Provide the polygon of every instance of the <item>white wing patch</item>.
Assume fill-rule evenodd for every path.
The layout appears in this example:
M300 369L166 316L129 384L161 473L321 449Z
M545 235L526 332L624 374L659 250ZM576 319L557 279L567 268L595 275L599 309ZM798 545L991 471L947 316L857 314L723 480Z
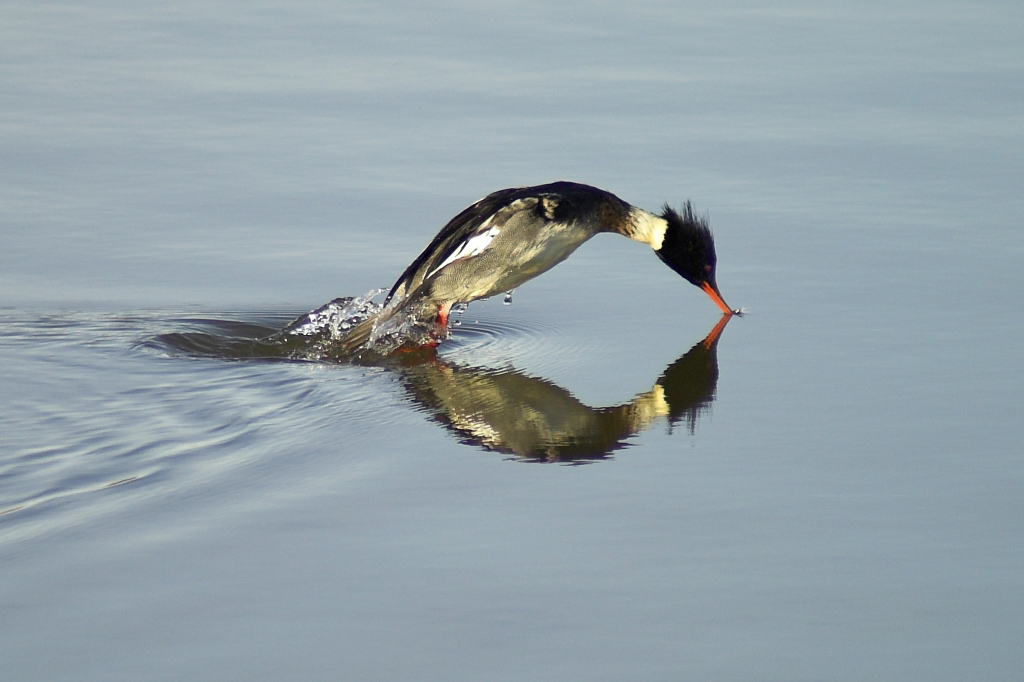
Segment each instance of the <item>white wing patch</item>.
M429 278L448 265L458 260L471 257L478 255L486 250L492 241L500 232L500 228L496 227L491 227L483 231L479 231L464 242L456 249L440 264L429 273L425 278Z

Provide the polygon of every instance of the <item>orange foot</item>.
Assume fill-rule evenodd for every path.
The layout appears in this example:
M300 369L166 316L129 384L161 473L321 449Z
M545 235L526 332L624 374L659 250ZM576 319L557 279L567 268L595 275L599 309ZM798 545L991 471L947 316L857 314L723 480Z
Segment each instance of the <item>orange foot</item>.
M441 304L438 308L438 312L435 321L435 327L431 335L434 340L433 344L435 346L446 338L450 315L449 315L451 306L446 304Z

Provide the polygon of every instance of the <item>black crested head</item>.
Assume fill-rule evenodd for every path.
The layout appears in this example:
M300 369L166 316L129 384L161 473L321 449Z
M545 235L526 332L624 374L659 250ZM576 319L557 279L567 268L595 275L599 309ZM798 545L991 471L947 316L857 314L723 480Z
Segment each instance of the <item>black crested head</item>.
M726 315L737 313L727 305L722 297L715 280L716 258L715 248L712 234L706 219L695 216L689 200L684 206L681 214L666 204L661 215L667 224L661 247L655 251L661 260L688 281L703 290Z
M701 287L706 283L715 286L716 253L712 234L706 219L696 216L689 201L683 207L682 213L678 212L666 203L660 216L668 222L661 248L656 251L659 258L680 275L696 286Z

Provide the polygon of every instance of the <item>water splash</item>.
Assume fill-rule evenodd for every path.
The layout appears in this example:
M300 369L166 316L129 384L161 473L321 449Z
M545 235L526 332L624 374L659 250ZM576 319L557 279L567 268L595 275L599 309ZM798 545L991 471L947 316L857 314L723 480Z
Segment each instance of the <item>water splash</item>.
M427 300L408 300L386 306L378 300L386 290L374 289L361 296L337 298L322 306L300 316L277 330L265 326L225 320L200 320L192 330L159 334L140 343L145 346L195 355L231 358L254 358L371 363L383 361L398 350L416 350L437 345L449 337L450 329L437 323L437 305ZM462 304L452 307L452 314L461 315L469 306ZM459 320L451 319L452 326L459 326Z
M400 349L414 349L436 345L448 337L448 328L437 325L437 308L428 302L406 301L385 305L374 300L387 290L375 289L362 296L339 298L298 318L279 332L263 340L284 357L309 360L372 361L380 360Z
M337 298L322 306L298 318L283 329L279 334L312 337L325 336L336 341L342 340L353 327L374 315L379 314L383 308L382 304L375 303L373 299L386 291L385 289L375 289L362 296Z
M511 305L512 301L513 294L516 289L512 289L507 291L504 297L503 302L504 305Z
M361 353L371 350L379 355L386 355L401 345L400 339L404 339L413 334L404 316L393 316L374 326L367 340L356 348L348 348L345 343L356 328L363 323L379 317L385 310L383 303L374 300L387 290L374 289L361 296L336 298L323 306L301 316L275 334L263 340L286 358L320 361L325 360L348 360Z

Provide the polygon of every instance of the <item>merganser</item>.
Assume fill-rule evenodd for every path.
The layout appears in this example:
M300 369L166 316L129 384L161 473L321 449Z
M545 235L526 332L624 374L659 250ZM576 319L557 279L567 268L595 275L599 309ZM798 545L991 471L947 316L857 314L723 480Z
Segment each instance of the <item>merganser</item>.
M386 297L382 313L356 326L344 341L345 350L354 351L367 341L376 326L399 311L416 315L419 320L434 317L439 328L446 330L451 307L514 289L563 261L585 242L600 232L614 232L651 246L660 259L689 282L702 289L727 316L735 312L724 302L715 280L716 256L712 234L705 219L695 216L689 201L679 213L666 203L658 215L628 204L610 192L582 184L563 181L542 185L498 190L465 209L448 223L397 280Z

